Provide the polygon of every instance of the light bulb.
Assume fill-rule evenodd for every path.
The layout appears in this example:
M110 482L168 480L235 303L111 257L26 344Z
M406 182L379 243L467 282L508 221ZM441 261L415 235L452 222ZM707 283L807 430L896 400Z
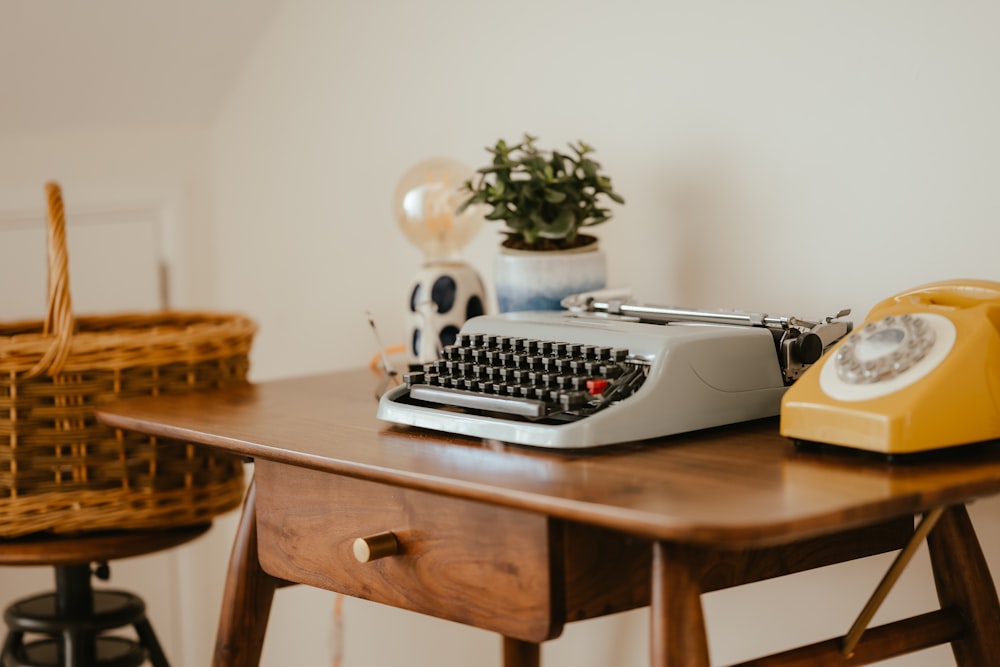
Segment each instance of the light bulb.
M399 225L407 239L421 250L427 262L443 261L456 259L461 249L478 233L483 221L483 214L480 206L472 205L459 214L457 210L468 195L462 189L463 183L472 176L473 170L457 160L439 157L424 161L410 168L399 181L394 196L394 210Z

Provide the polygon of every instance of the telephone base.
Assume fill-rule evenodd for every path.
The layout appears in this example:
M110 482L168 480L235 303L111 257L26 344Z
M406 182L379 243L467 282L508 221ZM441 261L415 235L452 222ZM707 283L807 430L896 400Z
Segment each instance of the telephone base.
M976 442L959 444L921 451L899 452L890 452L862 449L844 445L791 438L797 452L804 454L822 456L828 455L837 457L850 458L866 461L894 464L920 464L961 460L972 460L985 457L991 454L995 455L1000 449L1000 439L993 439Z

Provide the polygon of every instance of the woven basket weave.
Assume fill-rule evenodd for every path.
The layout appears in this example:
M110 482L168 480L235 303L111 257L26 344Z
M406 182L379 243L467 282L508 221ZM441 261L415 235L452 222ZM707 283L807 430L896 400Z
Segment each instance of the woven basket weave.
M63 201L58 184L48 185L48 311L44 321L0 323L0 538L39 532L67 533L114 529L154 528L202 523L239 505L244 490L241 460L191 443L156 438L110 428L96 422L94 408L118 398L175 393L214 388L226 383L246 381L249 353L256 327L253 321L238 315L165 311L160 313L74 318L71 308Z

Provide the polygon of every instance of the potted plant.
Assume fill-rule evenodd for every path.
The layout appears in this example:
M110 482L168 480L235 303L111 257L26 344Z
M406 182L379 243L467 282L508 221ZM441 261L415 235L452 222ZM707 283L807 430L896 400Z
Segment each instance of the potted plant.
M492 164L478 170L473 178L465 182L464 189L469 195L459 208L460 213L473 204L488 207L485 220L505 223L504 238L495 271L496 298L501 311L559 309L562 298L569 294L603 288L606 284L605 259L594 236L580 231L609 220L611 216L606 200L624 205L624 199L614 191L610 178L601 173L601 165L593 159L594 148L581 141L569 144L570 152L544 151L536 147L537 138L526 134L520 143L510 145L502 139L487 151L493 155Z

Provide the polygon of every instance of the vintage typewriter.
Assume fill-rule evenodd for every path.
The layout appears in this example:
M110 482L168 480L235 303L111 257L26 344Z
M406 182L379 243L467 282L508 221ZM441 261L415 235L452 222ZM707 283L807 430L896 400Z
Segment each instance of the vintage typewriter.
M563 303L566 311L510 313L477 317L466 321L454 344L442 348L440 358L404 375L403 383L381 396L377 417L389 422L532 446L567 449L583 448L651 438L777 415L784 390L811 364L818 360L825 350L851 330L844 311L818 322L727 310L686 310L629 303L630 298L599 292L570 296Z

